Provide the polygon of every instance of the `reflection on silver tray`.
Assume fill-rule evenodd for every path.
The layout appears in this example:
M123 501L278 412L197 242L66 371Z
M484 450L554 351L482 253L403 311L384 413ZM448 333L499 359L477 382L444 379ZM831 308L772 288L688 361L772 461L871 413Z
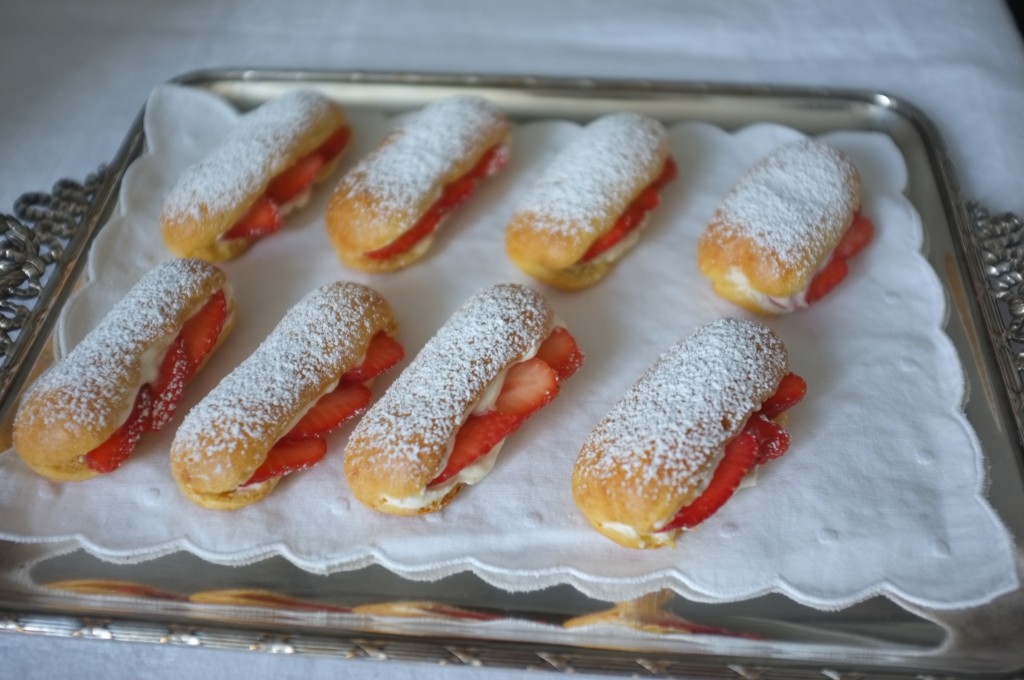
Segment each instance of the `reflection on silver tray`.
M193 556L174 555L137 566L112 566L68 548L4 544L0 559L0 610L0 630L300 653L322 653L583 672L741 675L764 671L763 677L821 677L822 672L856 667L863 676L900 678L924 668L947 672L1008 671L1024 667L1021 650L937 649L944 637L942 629L880 597L834 614L806 610L777 595L724 605L701 605L675 598L665 606L674 617L737 635L687 635L681 632L638 633L624 637L603 627L564 630L562 622L608 609L608 604L593 601L566 587L512 596L465 574L430 584L406 582L378 568L324 577L303 573L278 558L243 568L195 568ZM398 112L467 87L486 93L519 120L554 116L584 119L623 107L675 120L702 119L727 128L768 120L813 133L839 128L880 130L892 136L906 157L911 179L908 193L927 228L927 257L941 277L954 310L946 329L964 360L970 383L977 388L965 408L991 464L991 500L1018 539L1024 535L1024 518L1009 510L1024 500L1018 449L1021 414L1020 348L1009 345L1021 302L1010 283L1020 284L1019 230L972 224L939 136L921 113L897 100L875 93L809 89L575 80L277 71L218 71L184 76L178 81L208 89L245 109L298 83L315 85L348 106ZM0 415L7 414L47 338L58 310L78 279L89 242L114 209L119 178L144 145L138 120L105 175L89 180L64 209L60 192L34 202L51 205L51 214L20 212L38 237L8 222L6 243L14 258L18 266L0 262L0 271L21 270L3 297L3 304L33 288L32 275L51 258L59 262L44 278L33 314L0 308L14 334L0 385ZM470 612L497 619L469 624L457 615L401 617L345 611L368 604L409 600L439 602L442 612ZM272 590L279 600L253 595ZM155 615L167 624L144 623ZM246 629L256 622L265 633ZM219 592L220 599L195 595Z

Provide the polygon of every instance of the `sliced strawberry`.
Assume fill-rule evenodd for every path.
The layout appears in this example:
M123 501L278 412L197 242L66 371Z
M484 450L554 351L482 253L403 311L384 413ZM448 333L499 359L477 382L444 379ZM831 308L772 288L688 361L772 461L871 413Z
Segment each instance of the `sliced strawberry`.
M108 473L118 468L133 452L138 442L148 425L150 418L150 410L152 398L150 389L148 385L144 385L137 395L131 412L128 418L108 440L85 455L84 460L85 464L94 471L101 473Z
M193 365L188 356L184 339L179 335L165 355L160 367L157 378L152 384L152 403L147 430L157 431L167 424L172 417L182 396L186 382L190 379L193 373Z
M269 452L264 462L255 472L252 477L241 486L246 486L263 482L269 479L312 467L326 456L327 446L325 439L319 439L279 441Z
M833 257L827 265L812 280L808 287L805 297L806 304L811 304L819 300L829 293L845 279L848 273L848 265L845 259Z
M347 126L343 126L334 133L317 148L316 152L326 164L342 153L348 144L352 130Z
M493 410L523 421L554 398L559 392L558 377L553 368L541 359L536 357L514 365L507 371L503 386L495 402Z
M434 486L449 480L466 467L485 455L519 426L520 420L514 416L492 411L483 414L470 416L457 433L445 470L427 485Z
M277 231L283 226L283 221L275 204L265 196L258 198L249 211L221 238L228 239L253 239L265 236Z
M445 186L441 196L421 217L413 226L391 243L379 249L364 253L364 257L375 260L386 260L406 252L435 231L443 218L463 203L472 195L479 180L497 171L507 162L508 156L507 148L497 145L484 154L473 169L460 178Z
M677 173L677 166L672 158L668 157L658 178L642 191L627 207L611 229L596 240L588 249L579 262L585 263L596 258L619 243L634 230L642 224L645 214L659 205L660 201L659 190L676 177Z
M193 373L203 362L212 350L223 331L227 316L227 299L223 290L218 290L200 310L188 320L181 331L180 336L183 340L187 356L192 364ZM193 376L189 374L188 379Z
M372 338L363 361L360 365L351 369L342 376L342 381L360 383L379 376L401 361L405 354L404 350L400 343L386 332L381 331Z
M444 214L431 208L415 225L390 244L380 249L364 253L364 257L375 260L386 260L405 252L430 235L434 232Z
M370 389L360 383L341 382L337 388L321 397L317 402L282 439L291 441L322 438L368 406L372 397Z
M582 364L585 357L570 332L565 327L556 327L539 348L536 356L550 366L556 373L559 381L563 381L571 377Z
M748 432L743 432L726 446L724 457L716 469L708 486L702 494L691 503L680 510L672 521L661 530L666 531L697 526L713 514L731 497L748 471L754 466L757 460L759 446L756 438Z
M755 413L749 420L743 432L753 435L758 443L758 454L756 463L760 464L783 455L789 449L790 439L789 434L780 426L761 414Z
M859 211L854 214L853 221L834 251L833 256L845 259L849 259L855 256L863 250L874 237L874 224Z
M272 202L278 205L282 205L294 199L311 186L325 165L323 157L316 151L298 160L293 166L274 177L268 185L265 194Z
M782 379L774 394L762 403L759 413L768 418L774 418L798 403L806 396L807 384L800 376L793 373L788 373Z

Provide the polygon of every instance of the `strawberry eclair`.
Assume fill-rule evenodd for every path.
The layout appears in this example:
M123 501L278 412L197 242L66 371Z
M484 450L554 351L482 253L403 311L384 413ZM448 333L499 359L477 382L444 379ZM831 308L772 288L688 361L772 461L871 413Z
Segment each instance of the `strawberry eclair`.
M327 455L326 434L363 410L372 400L368 382L400 361L405 353L394 337L398 327L388 302L374 290L357 283L339 282L314 290L290 310L262 344L187 414L171 446L171 472L188 499L210 509L233 510L260 500L272 491L283 475L312 466Z
M544 172L513 217L506 230L506 249L510 258L524 273L561 288L571 290L588 287L603 278L611 268L637 241L652 209L658 205L662 188L677 175L676 165L671 157L667 132L658 121L635 113L620 113L602 117L591 123L567 146Z
M343 263L355 269L368 272L388 272L404 267L421 258L430 247L435 231L446 216L470 197L479 182L498 171L507 162L510 126L503 112L484 98L466 95L441 99L420 110L384 139L380 145L346 174L332 195L325 216L327 232Z
M874 225L860 213L861 185L858 170L843 153L825 144L810 139L783 145L754 165L727 195L704 232L698 244L698 261L701 271L711 280L716 293L751 311L772 315L788 313L819 301L847 276L849 259L858 254L873 238Z
M333 172L349 142L351 132L342 108L312 90L296 90L269 101L243 116L221 144L202 160L187 169L173 188L164 205L161 217L162 235L167 248L177 255L220 261L235 258L257 240L279 230L287 213L307 202L313 184L324 179Z
M700 327L658 359L624 395L594 429L583 444L573 473L572 488L576 504L597 531L625 547L646 548L671 545L680 532L695 527L719 509L731 496L749 470L756 465L782 455L789 447L789 435L778 423L787 410L802 399L807 388L801 377L789 372L788 354L780 338L760 322L734 319L722 319Z
M177 259L162 264L144 276L112 310L68 355L41 376L26 392L14 421L14 448L33 470L54 481L80 481L116 469L130 456L144 432L158 430L171 419L185 387L227 335L235 320L235 303L224 273L213 265L194 259Z
M558 394L561 382L573 374L584 358L570 333L558 323L548 302L538 292L520 285L504 284L485 289L466 302L427 344L354 429L345 452L345 473L351 490L360 501L377 511L404 516L437 511L449 503L465 485L476 483L491 470L504 439L518 429L524 421Z

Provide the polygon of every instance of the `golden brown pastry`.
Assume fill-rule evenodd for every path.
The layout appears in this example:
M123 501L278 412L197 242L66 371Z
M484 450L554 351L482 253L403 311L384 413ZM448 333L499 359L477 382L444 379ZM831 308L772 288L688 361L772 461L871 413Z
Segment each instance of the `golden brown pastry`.
M848 274L847 261L861 251L873 237L873 224L860 214L861 186L858 170L839 150L810 139L783 145L753 166L728 194L703 233L698 246L698 262L703 274L711 280L716 293L749 310L764 314L784 314L814 303L836 287Z
M235 321L235 302L222 270L201 260L179 259L162 264L144 276L81 343L45 373L26 391L14 421L14 449L34 471L54 481L80 481L118 468L132 452L143 433L159 429L172 417L185 384L195 375L227 335Z
M353 494L366 505L382 512L401 515L421 514L442 509L465 485L476 483L491 470L503 441L537 410L557 395L560 383L574 372L584 359L570 333L556 323L553 311L540 293L521 285L503 284L488 288L468 300L427 344L354 429L345 452L345 474Z
M788 354L781 340L767 326L755 321L723 319L701 326L657 360L625 394L585 440L576 463L571 484L575 502L590 523L602 534L625 547L646 548L671 545L680 532L695 527L719 509L731 496L749 470L755 466L785 453L790 438L777 422L787 409L802 399L807 388L802 379L789 372Z
M563 289L574 290L592 285L604 277L615 263L637 242L651 210L659 204L661 188L676 176L676 166L671 157L667 133L659 121L634 113L619 113L602 117L588 125L545 171L513 217L506 230L506 250L513 262L525 273Z
M285 474L312 466L326 456L326 434L363 410L371 400L368 382L398 362L404 354L394 337L398 327L388 302L374 290L357 283L339 282L316 289L290 310L262 344L185 416L171 447L171 468L178 485L191 501L211 509L234 510L254 502L269 494Z
M280 229L285 215L308 200L311 185L333 173L348 143L351 134L343 110L325 97L311 90L296 90L269 101L253 111L244 115L222 143L201 161L187 169L173 188L164 205L161 218L162 235L167 248L178 256L220 261L235 258L257 240Z
M510 128L503 111L481 97L465 95L437 100L418 112L383 140L380 146L348 172L332 195L326 213L327 232L342 262L353 269L369 272L387 272L406 266L422 257L430 247L435 231L443 218L470 196L478 182L498 171L507 162Z

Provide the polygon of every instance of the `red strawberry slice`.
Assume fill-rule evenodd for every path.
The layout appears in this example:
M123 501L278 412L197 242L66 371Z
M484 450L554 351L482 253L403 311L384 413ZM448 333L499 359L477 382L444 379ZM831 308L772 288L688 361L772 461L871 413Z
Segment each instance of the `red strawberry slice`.
M151 392L148 385L144 385L139 391L128 419L114 433L108 440L85 455L84 460L85 464L94 471L101 473L109 473L116 469L133 453L136 446L150 420Z
M759 413L768 418L774 418L801 401L806 396L807 384L800 376L793 373L788 373L782 379L774 394L762 403Z
M316 151L300 159L290 168L282 172L273 178L266 189L265 195L275 204L282 205L294 199L311 186L321 171L325 164L323 157Z
M819 300L829 293L845 279L848 273L848 265L845 259L833 257L825 268L814 277L808 287L805 297L806 304L812 304Z
M432 207L415 225L390 244L377 250L364 253L364 257L375 260L386 260L405 252L430 235L434 232L445 213L436 210Z
M493 410L515 418L521 422L554 398L559 392L558 377L553 368L539 358L536 357L514 365L508 369L501 391L495 402Z
M281 440L304 440L322 438L367 407L371 401L372 395L369 389L360 383L341 382L336 389L322 396L317 402Z
M320 439L279 441L269 452L264 462L255 472L252 477L240 486L246 486L263 482L269 479L312 467L326 456L327 446L325 439Z
M404 358L405 353L403 348L399 342L387 333L382 331L378 333L371 339L363 362L358 366L351 369L342 376L342 381L358 383L377 377L391 368Z
M727 445L723 459L716 469L708 486L702 494L690 504L682 508L671 522L664 527L661 531L695 527L716 512L733 494L748 471L755 465L758 455L758 443L756 438L748 432L743 432Z
M343 126L334 133L318 147L315 153L319 155L325 164L328 163L341 153L346 147L349 141L351 131L349 127Z
M758 443L759 448L756 463L761 464L769 460L780 457L788 450L790 443L790 438L788 434L782 427L760 414L754 414L749 420L743 432L753 435Z
M277 231L282 227L283 221L275 204L267 196L258 198L249 211L222 237L226 239L253 239L268 235Z
M582 364L585 357L570 332L565 327L556 327L539 348L536 356L550 366L556 373L559 381L563 381L571 377Z
M223 331L227 316L227 299L223 290L219 290L211 296L210 300L194 315L185 324L180 335L184 342L185 350L192 365L193 373L203 362L212 350ZM189 375L187 380L193 376Z
M597 239L588 249L579 262L585 263L594 259L613 247L620 242L643 222L645 214L659 205L660 201L660 190L677 176L677 166L672 158L668 157L660 175L632 201L610 230Z
M874 224L859 211L854 214L853 221L834 251L834 257L849 259L855 256L863 250L874 237Z
M428 487L440 484L452 478L466 467L485 455L507 436L517 428L520 421L514 416L494 411L470 416L457 433L445 470L427 485Z
M152 384L152 403L147 430L157 431L167 424L172 417L182 396L186 382L190 379L193 373L193 365L188 356L184 339L179 335L165 355L160 367L157 379Z

